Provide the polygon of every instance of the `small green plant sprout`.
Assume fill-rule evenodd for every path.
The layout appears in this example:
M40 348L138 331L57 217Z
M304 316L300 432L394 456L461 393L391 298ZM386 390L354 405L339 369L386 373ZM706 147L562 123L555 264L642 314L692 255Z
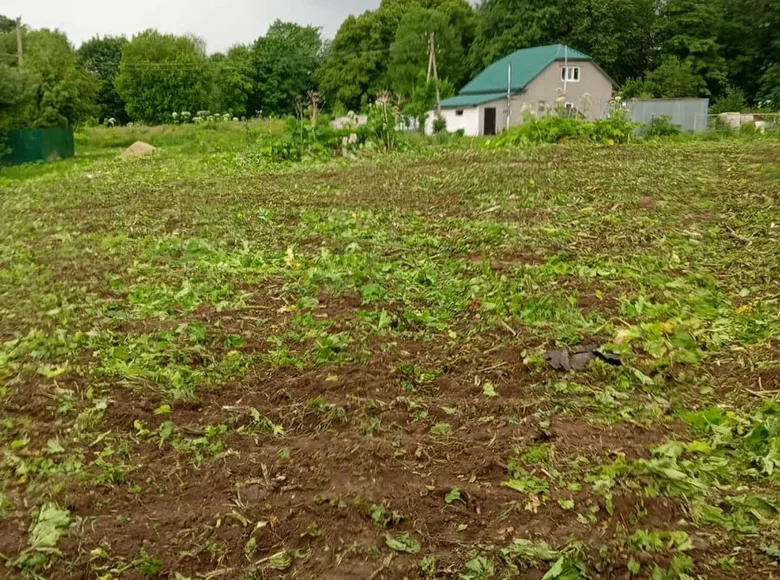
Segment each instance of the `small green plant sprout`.
M162 562L160 559L154 558L142 551L142 555L138 560L134 561L133 566L137 572L141 574L145 578L154 578L158 576L162 570Z
M490 398L494 398L498 396L497 391L493 383L489 381L485 381L482 386L483 386L483 395Z
M384 528L399 524L403 519L403 515L396 511L389 512L389 511L383 504L372 504L369 508L368 513L369 517L377 527Z
M431 437L436 438L446 438L452 435L453 430L451 425L447 423L438 423L431 427L430 432Z
M461 491L459 488L455 487L445 495L445 504L450 505L457 501L465 503L462 497Z

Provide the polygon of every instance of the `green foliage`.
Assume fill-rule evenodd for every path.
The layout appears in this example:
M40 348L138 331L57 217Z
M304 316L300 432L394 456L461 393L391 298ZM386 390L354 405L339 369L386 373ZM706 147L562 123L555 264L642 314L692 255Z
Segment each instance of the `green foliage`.
M435 134L445 133L447 130L447 123L445 118L438 116L434 118L432 126L433 132Z
M728 87L724 95L718 99L710 106L709 114L717 114L727 112L745 112L749 108L746 101L745 93L740 89L732 87Z
M680 80L665 84L660 74L652 81L665 89L661 96L704 96L720 94L727 87L726 63L717 37L721 17L719 4L708 0L668 0L661 4L659 15L655 28L661 48L660 52L665 65L670 57L681 63L685 70L685 74L696 80L695 93L686 87L687 94L671 91L669 87L677 87L677 91L681 91L680 83L683 73L670 65L663 68L663 76L677 74ZM693 80L685 82L693 84Z
M25 125L34 127L75 126L85 121L95 113L94 101L98 86L97 81L80 68L77 55L63 33L44 30L24 31L25 57L23 71L0 64L0 128ZM0 56L6 56L1 51Z
M320 87L330 104L339 103L348 109L357 111L368 103L379 92L391 88L393 82L388 69L391 61L407 95L419 72L427 70L427 31L437 33L443 22L442 15L447 19L447 27L441 30L441 50L445 62L440 69L454 84L466 79L458 76L463 69L450 60L450 54L467 53L475 33L476 21L473 9L466 0L383 0L377 9L357 16L350 16L342 23L331 45L318 77ZM433 23L407 21L399 36L399 26L406 13L428 8L436 13L425 12L426 16L433 16L437 29L431 29ZM396 42L395 59L391 53L391 46ZM413 32L423 36L411 38ZM453 70L445 70L451 66L458 67Z
M251 117L256 111L250 110L249 101L255 86L254 73L252 58L252 49L245 45L235 45L229 49L225 56L216 59L213 55L210 59L213 74L211 103L210 108L215 111L224 112L240 117Z
M456 37L456 31L450 25L446 15L436 10L413 6L403 17L398 26L394 42L390 47L390 60L388 74L394 91L405 98L417 94L415 89L419 84L419 75L427 71L429 36L433 32L436 44L438 73L440 79L448 79L458 86L466 80L465 58L460 38Z
M630 121L625 110L621 108L614 111L607 119L599 119L593 122L593 129L590 138L594 142L608 145L628 143L633 132L636 128L637 124Z
M118 76L123 47L127 42L126 38L107 36L101 38L97 36L82 44L77 51L81 66L85 68L87 72L98 80L99 86L96 97L96 103L99 108L99 119L104 122L113 118L117 124L124 124L129 120L125 107L125 101L118 95L115 84L116 78Z
M420 73L414 91L411 101L405 107L404 112L417 121L419 132L424 132L426 121L428 116L428 112L435 108L436 102L436 84L434 80L427 82L423 73Z
M15 31L16 27L16 21L1 14L0 15L0 34L9 33Z
M473 72L477 72L488 65L520 48L552 44L563 40L580 15L581 3L564 2L563 0L535 0L520 2L513 0L486 0L479 5L479 25L474 43L471 49L470 58Z
M35 569L46 565L51 554L59 554L57 546L61 538L67 535L72 519L69 511L61 508L56 503L48 503L39 508L30 532L29 545L11 565L27 569Z
M623 110L616 110L609 118L590 122L584 121L564 113L553 115L549 114L539 118L531 114L526 114L523 124L517 127L507 130L494 139L492 143L494 147L520 146L533 143L537 144L548 143L563 143L571 141L591 141L597 143L609 145L627 143L637 125L629 121Z
M586 567L580 563L572 561L567 558L562 557L557 560L542 578L542 580L583 580L588 577Z
M116 88L120 97L125 100L127 113L132 119L152 123L170 122L172 112L205 110L208 106L210 73L207 58L203 48L195 38L160 33L154 30L148 30L136 36L128 43L123 46L119 74L116 79Z
M6 131L24 126L28 123L30 109L35 90L35 79L28 71L0 62L0 135ZM0 142L0 152L2 152L2 142Z
M384 540L389 548L397 552L402 552L412 554L416 554L420 552L421 546L419 542L413 538L408 533L396 534L395 535L387 534Z
M258 38L251 49L251 64L253 85L249 100L249 112L262 111L264 115L282 115L295 113L296 98L315 88L314 76L322 59L324 47L319 28L276 20L269 28L265 36ZM237 59L241 55L234 55Z
M382 149L386 152L393 151L397 146L398 141L397 120L396 112L387 101L379 101L369 107L368 117L366 128L370 135L376 139L381 143Z
M671 122L671 118L665 115L653 119L647 129L646 136L649 137L668 137L678 135L680 132L680 127Z
M703 96L709 94L704 77L696 73L690 60L682 61L675 56L665 57L661 65L653 71L647 73L644 80L638 81L630 78L622 87L622 93L625 98L679 98Z

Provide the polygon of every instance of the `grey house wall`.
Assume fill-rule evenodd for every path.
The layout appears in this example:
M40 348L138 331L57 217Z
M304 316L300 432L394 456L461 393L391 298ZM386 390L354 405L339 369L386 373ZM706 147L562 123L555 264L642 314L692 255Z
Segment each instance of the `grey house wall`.
M665 115L670 117L672 123L680 126L682 131L693 132L701 132L707 129L709 99L634 99L626 102L632 121L648 125L655 119Z
M538 116L542 116L546 112L555 109L557 100L561 98L561 107L568 101L588 120L600 119L608 116L613 89L611 80L596 66L590 61L577 61L571 60L569 66L580 66L580 81L566 83L566 95L563 94L564 84L561 78L561 70L565 65L564 61L556 61L549 66L527 86L523 93L513 96L510 117L510 127L522 124L524 107Z

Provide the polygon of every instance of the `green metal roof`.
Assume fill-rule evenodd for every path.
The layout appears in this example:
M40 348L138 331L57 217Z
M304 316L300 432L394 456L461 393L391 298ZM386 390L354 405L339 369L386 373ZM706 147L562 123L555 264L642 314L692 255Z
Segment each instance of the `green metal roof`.
M483 103L507 97L506 89L502 92L478 94L462 94L442 100L440 105L444 108L451 108L470 107L479 105Z
M501 93L506 96L508 80L508 66L511 62L511 92L515 93L524 90L528 84L554 62L563 60L567 57L573 61L591 60L591 57L581 52L561 44L521 49L493 63L479 74L460 91L459 96L493 93Z

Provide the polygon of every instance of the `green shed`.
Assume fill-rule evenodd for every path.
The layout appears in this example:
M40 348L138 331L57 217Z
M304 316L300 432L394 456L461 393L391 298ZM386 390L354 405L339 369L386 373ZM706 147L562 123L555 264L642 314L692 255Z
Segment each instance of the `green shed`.
M4 148L11 150L0 158L0 164L12 165L40 161L51 161L73 157L75 153L73 132L71 128L63 127L55 127L51 128L41 128L19 129L8 132L5 136Z

